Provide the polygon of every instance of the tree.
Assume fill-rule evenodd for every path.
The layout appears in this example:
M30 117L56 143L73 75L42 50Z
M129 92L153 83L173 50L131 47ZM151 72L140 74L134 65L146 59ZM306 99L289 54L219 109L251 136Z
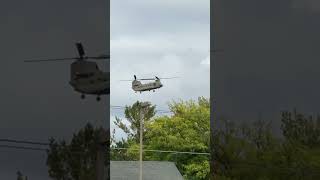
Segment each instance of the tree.
M210 129L210 104L209 100L201 96L197 101L181 101L169 103L170 111L174 114L171 116L166 116L154 117L155 112L154 107L156 106L150 106L149 112L145 119L144 134L144 150L165 150L169 151L198 152L209 153ZM170 161L174 161L180 171L185 177L187 179L197 179L202 180L209 179L209 157L207 154L197 155L193 154L165 153L144 151L144 160ZM126 108L125 114L130 124L129 126L125 126L121 119L117 119L115 123L116 125L127 133L129 138L118 141L113 143L113 147L124 147L128 148L126 152L120 151L112 153L112 158L116 160L137 160L139 152L138 137L135 135L139 135L139 113L141 108L131 108L138 105L134 105L131 107Z
M95 179L96 173L96 159L98 148L100 148L101 142L100 140L101 136L101 132L105 132L102 128L94 128L89 122L86 126L77 133L73 135L73 138L69 144L64 140L59 142L53 138L50 139L50 147L48 151L47 164L50 177L57 180L90 180ZM106 152L105 161L106 166L109 160ZM105 147L109 147L108 142ZM110 134L106 132L108 135Z
M173 112L173 116L164 116L156 118L146 124L147 131L145 133L146 140L145 144L145 148L149 149L153 149L188 152L198 152L209 153L210 133L210 101L202 97L196 102L191 100L187 101L173 102L169 104L169 108ZM180 172L184 175L186 179L196 179L200 180L205 179L209 179L209 173L210 169L209 164L209 155L181 154L155 153L148 153L145 158L151 160L166 160L175 161Z
M286 111L282 112L282 124L281 128L284 136L288 141L294 141L310 147L320 146L320 117L317 117L317 121L311 116L307 117L301 113L300 113L296 111L298 110L294 109L293 113Z
M125 109L125 118L129 121L130 125L131 126L127 126L123 121L123 120L117 117L116 118L115 125L121 129L127 134L129 139L133 139L136 143L139 143L140 125L141 110L143 109L141 102L138 101L131 106L126 106ZM145 109L144 117L143 121L146 123L147 122L153 118L156 112L155 110L155 106L148 105Z
M134 143L136 142L131 139L126 139L122 138L120 141L116 141L114 135L115 137L115 131L114 129L113 134L111 140L112 143L110 148L114 150L111 151L110 157L112 160L117 161L125 161L136 160L138 155L137 154L138 152L133 153L128 150L128 149L132 148Z
M311 118L294 111L294 115L292 119L291 113L285 112L282 115L282 127L284 139L278 139L272 135L269 124L259 120L252 123L239 126L234 123L225 122L226 129L216 129L212 138L212 158L215 162L215 179L219 180L226 179L250 179L273 180L290 179L294 180L307 179L319 179L320 175L319 171L320 167L320 152L319 143L310 137L316 137L318 125Z

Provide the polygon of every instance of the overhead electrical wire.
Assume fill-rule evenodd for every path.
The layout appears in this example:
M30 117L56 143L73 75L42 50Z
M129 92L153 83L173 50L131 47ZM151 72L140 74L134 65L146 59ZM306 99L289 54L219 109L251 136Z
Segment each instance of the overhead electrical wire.
M163 153L182 154L201 155L206 155L210 156L211 155L210 153L196 152L175 151L161 150L155 150L145 149L142 151L147 152L158 152ZM47 152L50 150L47 148L40 148L23 146L9 145L0 145L0 148L17 149L21 150L25 150L40 151ZM7 142L21 144L40 145L49 145L49 143L40 142L30 141L25 141L10 139L0 139L0 142ZM234 164L239 165L246 165L259 167L268 168L276 168L274 167L269 167L262 164L250 162L234 162ZM310 169L310 173L317 174L319 174L320 172L314 169ZM293 170L293 168L289 167L277 167L284 170ZM112 149L117 150L126 150L130 148L110 148L112 151ZM71 152L73 153L80 153L83 151L77 150L75 151ZM134 150L140 150L138 149L131 149Z
M157 113L164 114L169 114L173 112L167 110L163 110L159 109L161 110L156 110ZM110 105L111 109L125 109L126 107L127 106L123 106L111 105L111 107Z
M30 144L37 145L42 145L46 146L50 144L48 143L39 142L29 141L16 140L12 139L0 139L0 142L4 142L15 143Z
M19 144L24 144L37 145L48 146L50 145L49 143L30 141L26 141L10 139L0 139L0 142L7 142ZM209 155L209 153L197 152L190 152L176 151L160 150L156 150L146 149L142 151L151 152L159 152L166 153L185 154L196 154ZM38 148L23 146L4 145L0 145L0 148L8 148L30 150L44 151L48 151L50 149L46 148ZM121 150L130 149L128 148L114 148L110 147L110 149ZM79 151L78 149L77 152L81 152L79 147ZM135 149L138 150L140 149ZM133 150L135 150L134 148Z
M27 150L42 151L46 151L49 149L41 148L28 147L24 146L19 146L5 145L0 145L0 148L5 148L14 149Z

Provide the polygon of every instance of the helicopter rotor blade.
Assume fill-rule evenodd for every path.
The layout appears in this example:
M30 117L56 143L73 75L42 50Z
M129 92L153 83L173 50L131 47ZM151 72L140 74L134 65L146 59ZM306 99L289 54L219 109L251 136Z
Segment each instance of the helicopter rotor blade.
M107 54L99 56L94 57L90 57L88 58L95 59L110 59L110 55L105 55Z
M155 80L155 78L146 78L144 79L137 79L140 80Z
M79 58L59 58L57 59L45 59L31 60L24 60L24 62L42 62L57 61L61 61L72 60L76 60Z
M178 77L172 77L164 78L160 78L156 76L154 77L156 78L148 78L138 79L137 80L136 75L134 75L134 79L132 80L119 80L122 81L126 81L141 80L155 80L159 79L157 80L164 79L171 79L180 78Z
M164 78L160 78L156 76L155 78L151 78L139 79L140 80L154 80L167 79L171 79L180 78L178 77L174 77Z
M99 56L91 57L85 57L89 59L101 60L110 59L110 55L103 55Z
M181 78L179 77L170 77L166 78L157 78L160 79L172 79Z
M84 48L83 47L81 43L79 41L77 44L76 42L76 47L78 51L80 58L83 58L85 54Z

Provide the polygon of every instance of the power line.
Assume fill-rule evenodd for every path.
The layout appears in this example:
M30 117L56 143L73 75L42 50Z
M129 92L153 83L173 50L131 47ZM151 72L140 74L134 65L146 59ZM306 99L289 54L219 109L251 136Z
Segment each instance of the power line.
M165 114L168 113L166 114L172 113L172 112L168 110L163 110L159 109L157 110L156 111L156 112L161 114ZM127 107L125 106L111 105L111 107L110 105L111 109L124 109Z
M44 148L38 148L23 146L2 145L1 145L0 144L0 148L16 149L23 150L42 151L46 152L50 149ZM210 153L192 152L179 151L159 150L151 150L146 149L143 151L148 152L157 152L166 153L181 154L185 154L204 155L210 155ZM39 144L44 145L49 143L36 142L30 141L23 141L7 139L0 139L0 140L4 140L8 142L20 143L25 144L33 144L31 145ZM244 165L248 165L266 168L272 168L270 167L259 163L247 162L234 162L230 164ZM126 150L130 148L111 148L109 149L120 150ZM294 171L294 168L290 167L276 167L282 169L288 169L286 170L293 169ZM71 152L74 153L79 153L83 151L78 150L76 151ZM319 173L320 172L316 170L311 168L310 170L314 171ZM140 149L131 149L137 151ZM83 150L82 147L81 150Z
M188 154L205 155L210 155L210 153L206 153L192 152L174 151L158 150L149 150L147 149L142 151L149 152L158 152L165 153L182 154ZM14 149L29 150L42 151L46 151L46 152L50 149L44 148L38 148L22 146L3 145L0 145L0 148L9 148ZM130 148L111 148L109 149L120 150L126 150ZM79 150L75 150L77 151L73 151L72 153L83 152ZM137 151L140 149L131 149Z
M210 153L193 152L177 151L161 150L151 150L145 149L142 151L151 152L158 152L167 153L182 154L190 154L205 155L210 155ZM112 149L121 150L126 150L130 148L110 148ZM130 150L139 151L139 149L138 149L132 149Z
M11 142L19 144L23 144L38 145L43 145L47 146L51 144L47 143L31 141L25 141L9 139L0 139L0 141L5 142ZM143 151L154 152L172 153L189 154L198 154L209 155L210 153L191 152L176 151L160 150L150 150L147 149ZM1 147L6 148L24 149L31 150L42 150L46 151L49 149L41 148L37 148L22 146L18 146L4 145L0 145L0 149ZM114 149L119 150L128 149L130 148L114 148L110 147L110 149ZM138 149L132 149L135 150L140 150ZM81 149L82 151L82 148L78 148Z
M111 108L115 108L124 109L128 107L129 106L124 106L114 105L110 105ZM167 111L169 110L165 110L158 109L158 110L155 111Z
M5 142L16 143L29 144L38 145L42 145L46 146L50 144L48 143L39 142L29 141L14 140L12 139L0 139L0 142Z
M27 150L42 151L46 151L49 149L41 148L36 148L23 146L19 146L5 145L0 145L0 148L4 148L15 149Z

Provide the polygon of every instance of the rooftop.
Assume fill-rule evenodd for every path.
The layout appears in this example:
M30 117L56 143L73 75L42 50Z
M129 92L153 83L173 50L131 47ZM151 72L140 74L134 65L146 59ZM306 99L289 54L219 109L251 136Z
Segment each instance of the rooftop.
M146 180L183 180L182 176L173 162L159 161L144 161L143 164L143 179ZM139 161L110 161L110 166L111 164L110 170L111 180L138 180L139 178Z

